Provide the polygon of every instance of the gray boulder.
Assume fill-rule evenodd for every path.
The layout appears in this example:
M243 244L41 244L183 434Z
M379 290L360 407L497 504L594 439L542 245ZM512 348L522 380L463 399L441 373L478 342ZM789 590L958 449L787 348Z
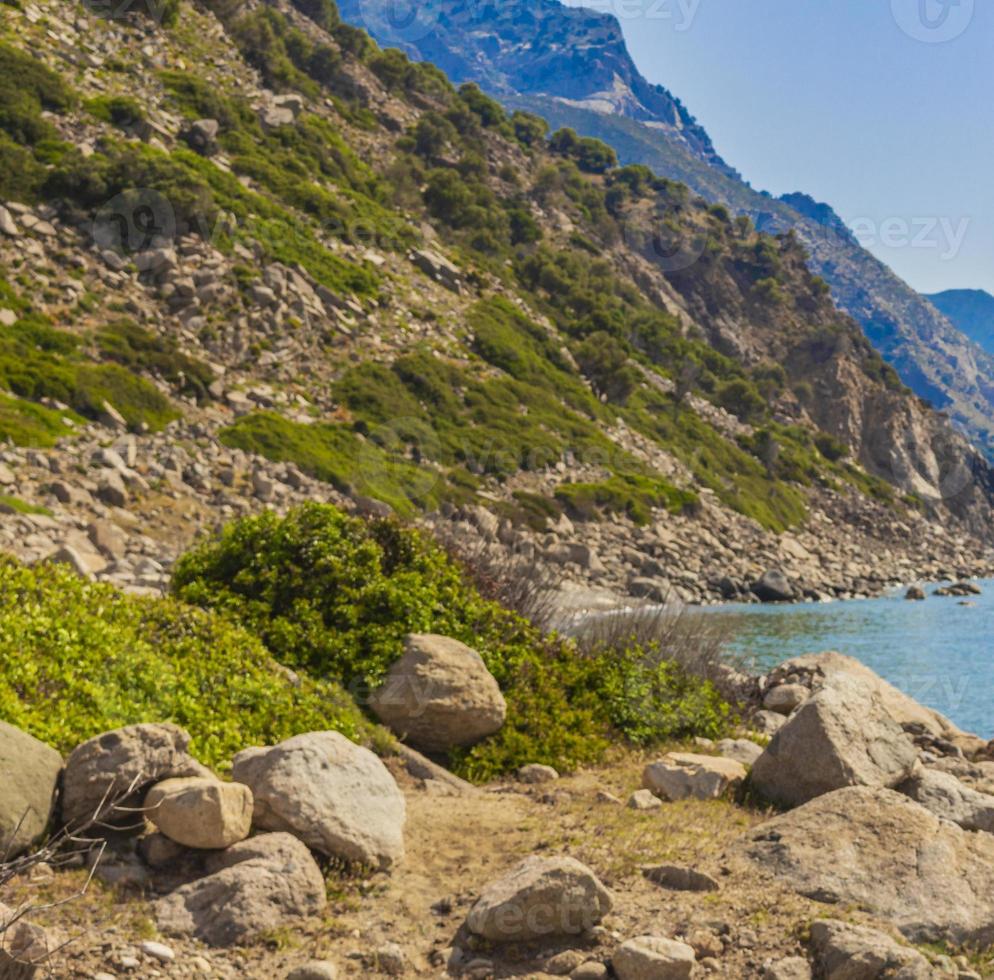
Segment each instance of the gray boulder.
M405 639L405 653L389 670L383 683L372 695L369 706L382 722L417 747L429 751L447 751L456 747L470 745L498 731L503 725L506 715L506 704L496 681L477 652L459 641L447 637L429 634L412 634Z
M573 858L532 856L523 861L505 875L486 886L467 916L467 926L471 932L495 942L512 941L527 941L554 936L581 934L600 922L613 905L611 895L589 868Z
M928 961L916 950L900 944L885 934L869 928L833 920L818 920L811 925L811 943L820 975L826 980L931 980L936 976Z
M72 752L66 762L62 799L62 819L68 826L77 825L91 818L104 800L114 798L133 786L136 794L126 804L134 806L148 786L167 778L193 776L212 777L212 773L188 754L190 735L182 729L173 724L136 724L105 733L83 743ZM134 813L120 815L122 819L134 822Z
M773 737L765 750L753 764L750 779L753 789L766 800L783 807L797 806L825 793L848 786L894 787L909 776L918 758L912 741L888 714L876 693L858 678L840 676L833 687L823 689L804 704Z
M242 783L197 777L164 780L154 785L146 795L144 805L149 820L168 838L186 847L202 849L226 848L246 838L250 832L253 809L253 801L250 789Z
M254 796L254 826L265 830L290 832L320 854L386 869L403 858L403 831L407 804L392 775L375 755L336 732L317 732L299 735L270 748L250 748L234 756L233 779L249 786Z
M751 587L752 593L763 602L772 603L793 601L796 597L796 591L784 573L779 569L774 568L766 571Z
M4 722L0 722L0 849L0 855L17 856L42 837L52 818L57 786L63 763L62 757L56 750L21 730Z
M893 924L911 941L978 945L984 947L994 942L994 836L967 832L935 816L918 804L891 790L865 787L851 787L823 795L752 830L742 843L745 854L762 868L803 896L826 903L858 905Z
M212 946L229 946L244 943L263 933L284 925L288 919L319 913L327 902L324 879L319 868L305 845L289 835L268 835L282 838L274 846L236 851L237 845L222 853L224 866L205 877L184 885L154 903L153 910L158 927L164 934L192 936Z
M898 791L906 795L940 818L951 821L966 830L994 833L994 797L971 788L949 773L928 769L916 774L898 786Z
M696 960L693 948L681 942L659 936L640 936L626 941L615 951L611 963L618 980L687 980L694 975Z

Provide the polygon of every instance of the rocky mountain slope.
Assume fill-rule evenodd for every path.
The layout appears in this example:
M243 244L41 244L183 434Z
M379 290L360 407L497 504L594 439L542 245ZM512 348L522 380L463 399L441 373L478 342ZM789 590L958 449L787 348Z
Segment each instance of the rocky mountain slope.
M949 414L984 453L989 451L994 413L994 357L959 331L945 316L860 245L828 207L798 193L776 199L755 190L718 156L707 134L673 95L649 84L631 62L616 17L545 2L538 9L512 4L501 5L499 15L488 5L466 5L457 0L437 0L416 23L401 29L389 23L390 4L368 0L342 7L347 19L364 26L384 45L397 45L414 57L438 63L455 82L476 81L511 107L528 109L548 119L554 127L567 126L613 145L623 163L645 164L660 174L686 183L698 194L750 216L760 228L778 234L793 228L811 255L811 269L828 281L837 304L861 324L870 340L915 392Z
M983 290L949 290L926 297L938 309L966 336L989 353L994 352L994 296Z
M473 87L456 92L436 70L379 50L324 5L234 7L185 4L172 26L31 6L3 9L4 90L2 213L4 435L9 439L7 541L30 560L58 552L84 573L140 589L161 589L177 552L206 527L261 507L322 498L429 520L497 544L567 580L633 596L746 597L767 567L785 567L793 596L864 594L919 577L958 577L985 570L991 494L989 469L948 424L905 389L810 273L793 236L772 237L640 167L614 169L611 149L564 131L547 142L545 123L529 114L509 115Z

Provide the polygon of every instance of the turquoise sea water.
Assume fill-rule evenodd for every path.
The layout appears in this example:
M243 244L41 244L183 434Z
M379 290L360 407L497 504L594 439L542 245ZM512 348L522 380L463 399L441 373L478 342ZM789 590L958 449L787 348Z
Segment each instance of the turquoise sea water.
M978 582L984 594L967 598L973 605L960 605L961 599L931 596L934 585L925 589L929 596L925 602L908 602L901 593L876 599L789 606L726 605L716 608L708 614L729 619L733 631L732 652L741 656L758 672L799 654L834 649L857 658L911 697L942 712L960 727L989 739L994 736L994 581Z

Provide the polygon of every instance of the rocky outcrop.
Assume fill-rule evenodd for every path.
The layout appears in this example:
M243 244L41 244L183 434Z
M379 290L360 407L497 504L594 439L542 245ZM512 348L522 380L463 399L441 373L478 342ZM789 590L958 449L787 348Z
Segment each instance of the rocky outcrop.
M227 946L247 942L263 933L285 925L288 919L318 913L326 904L325 884L321 872L306 846L289 835L275 834L255 839L251 846L240 850L237 845L224 852L214 873L185 885L153 904L158 929L167 934L193 936L212 946Z
M477 652L459 641L443 636L413 633L405 639L404 653L389 669L382 684L371 696L370 707L380 720L398 735L423 750L441 752L457 747L471 745L498 731L504 723L507 707L497 682Z
M206 849L226 848L246 838L250 832L253 810L253 801L250 789L244 784L199 777L166 780L156 784L146 794L144 805L148 819L168 838L186 847Z
M406 811L405 800L391 774L371 751L355 744L337 732L316 732L296 736L270 748L251 748L237 754L233 762L232 778L249 786L254 798L253 825L262 830L290 832L321 854L378 868L388 868L404 857L403 830Z
M466 923L472 933L494 942L523 941L583 933L599 923L612 907L612 896L588 867L569 857L533 857L526 859L505 875L486 886L468 914Z
M856 903L891 923L913 942L973 943L984 947L994 941L994 835L969 833L935 816L920 805L891 790L855 786L824 795L753 830L742 844L745 853L764 871L788 884L801 895L826 903Z
M918 758L912 741L890 716L876 690L858 677L839 674L831 687L824 688L804 703L776 733L765 750L753 764L750 776L750 786L761 797L781 807L797 806L825 793L848 786L894 787L909 776Z
M71 753L66 762L62 798L62 820L71 826L90 820L103 803L112 801L129 790L133 790L131 805L141 798L140 792L151 784L169 778L191 776L213 778L211 773L187 752L191 737L183 729L171 724L136 724L99 735L81 744ZM120 815L121 819L133 820L134 813Z
M62 757L55 750L12 725L0 721L0 835L0 855L16 856L41 838L52 819L58 782L63 763Z

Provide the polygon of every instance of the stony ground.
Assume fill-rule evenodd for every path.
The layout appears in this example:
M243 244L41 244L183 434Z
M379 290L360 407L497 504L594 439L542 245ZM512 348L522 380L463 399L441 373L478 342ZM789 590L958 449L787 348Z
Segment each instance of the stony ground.
M294 966L314 958L333 960L343 976L386 976L399 950L408 976L445 977L455 943L464 950L461 968L478 977L540 977L560 975L584 961L607 961L621 939L647 933L685 938L697 951L703 976L763 978L767 964L802 954L810 921L825 916L880 925L854 908L825 906L802 898L761 873L735 850L740 836L769 817L766 811L725 801L671 803L643 813L622 804L639 785L646 757L624 754L605 767L533 787L507 781L459 795L436 783L414 780L395 767L408 802L405 862L390 875L351 877L329 872L330 905L322 916L287 927L248 948L220 951L156 934L145 900L153 891L109 887L96 880L86 895L40 915L38 920L57 925L70 940L51 975L65 978L130 977L282 978ZM525 856L535 854L572 855L590 866L613 892L616 907L598 928L584 940L497 949L467 943L459 928L481 888ZM708 894L667 891L642 877L641 865L675 862L711 874L720 884L720 891ZM40 904L70 897L84 879L84 871L38 873L19 889L22 898ZM142 941L167 943L175 958L166 963L142 951ZM994 975L994 965L981 975Z

